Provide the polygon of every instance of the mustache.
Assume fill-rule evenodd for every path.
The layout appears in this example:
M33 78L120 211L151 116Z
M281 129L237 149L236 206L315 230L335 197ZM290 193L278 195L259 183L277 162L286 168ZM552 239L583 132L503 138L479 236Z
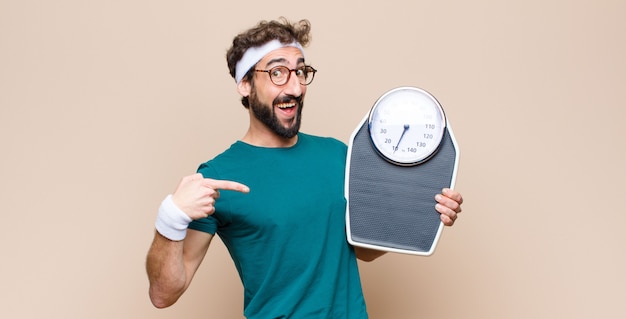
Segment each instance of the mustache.
M302 103L303 96L301 95L297 97L292 95L284 95L286 96L277 97L273 102L273 104L286 103L288 103L294 101L300 106Z

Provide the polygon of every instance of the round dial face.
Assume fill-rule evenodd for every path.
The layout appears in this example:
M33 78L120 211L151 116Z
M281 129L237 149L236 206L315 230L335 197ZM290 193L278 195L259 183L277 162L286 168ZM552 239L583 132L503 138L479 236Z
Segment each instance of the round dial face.
M386 159L395 164L405 166L415 165L426 161L436 153L443 138L446 125L446 119L442 107L434 97L424 90L412 87L402 87L391 90L378 99L370 111L368 124L371 141L378 152Z

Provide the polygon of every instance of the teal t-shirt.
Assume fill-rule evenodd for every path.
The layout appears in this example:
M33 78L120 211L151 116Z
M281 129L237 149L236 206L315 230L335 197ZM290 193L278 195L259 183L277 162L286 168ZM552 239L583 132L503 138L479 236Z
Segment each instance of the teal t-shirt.
M346 241L344 182L345 166L347 147L337 139L318 137L300 133L296 145L286 148L271 148L257 147L238 141L223 153L200 166L198 171L208 178L237 181L250 187L250 193L246 194L221 189L215 213L207 218L193 221L188 228L218 235L226 245L237 269L244 287L244 315L248 318L316 318L367 319L367 314L354 250Z

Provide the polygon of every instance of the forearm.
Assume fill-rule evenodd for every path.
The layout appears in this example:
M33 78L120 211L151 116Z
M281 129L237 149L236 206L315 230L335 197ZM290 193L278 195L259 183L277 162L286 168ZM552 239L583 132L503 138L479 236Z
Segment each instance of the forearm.
M207 179L200 174L193 174L182 179L175 192L164 199L159 209L155 226L157 230L147 257L146 268L150 283L149 294L153 305L158 308L168 307L177 301L187 288L204 257L214 234L188 229L190 222L196 219L205 218L213 213L215 209L213 205L219 196L219 189L231 190L248 193L250 188L237 182Z
M356 246L354 247L355 251L356 257L360 260L368 262L372 261L385 254L387 253L385 251L377 250L370 249Z
M146 264L146 268L150 284L149 293L150 298L154 306L158 308L162 308L167 307L175 303L185 290L187 285L187 277L183 255L183 241L172 241L164 237L156 231L153 242L148 253Z

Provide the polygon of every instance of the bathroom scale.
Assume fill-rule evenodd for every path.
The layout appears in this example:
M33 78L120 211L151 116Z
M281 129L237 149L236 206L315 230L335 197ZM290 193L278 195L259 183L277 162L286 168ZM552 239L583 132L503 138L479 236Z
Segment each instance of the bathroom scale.
M440 215L435 209L435 195L441 193L442 187L454 188L459 158L459 150L448 120L441 105L435 97L425 90L415 87L398 87L384 93L374 104L353 132L348 143L345 194L347 201L346 223L347 239L351 245L392 252L427 256L433 253L444 226L440 219Z

